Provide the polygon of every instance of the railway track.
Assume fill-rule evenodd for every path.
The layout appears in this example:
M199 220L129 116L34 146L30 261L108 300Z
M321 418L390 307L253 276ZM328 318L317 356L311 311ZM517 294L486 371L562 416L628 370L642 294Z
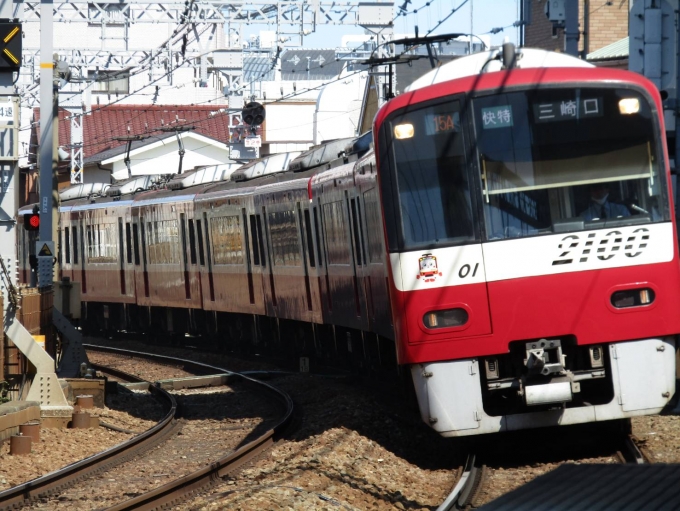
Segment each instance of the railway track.
M465 509L472 506L476 496L482 487L485 479L486 471L486 467L479 462L476 454L470 454L467 458L466 462L462 470L461 475L456 485L442 504L438 507L436 511L448 511L458 509Z
M459 478L453 489L442 504L438 507L436 511L447 511L463 509L473 509L478 507L478 497L484 490L484 485L488 483L487 479L488 471L486 465L481 461L483 457L493 456L482 448L474 454L469 454L465 464L461 469ZM623 422L619 433L618 448L614 453L613 458L624 464L644 465L653 463L652 457L641 443L639 439L630 432L630 424Z
M67 466L60 470L0 492L0 510L8 510L27 505L39 498L48 496L90 476L106 471L115 466L160 443L172 433L177 406L174 397L166 391L148 384L149 391L167 405L167 413L157 425L127 441L104 451ZM101 368L127 382L149 383L137 377L120 371Z
M616 453L622 463L631 463L640 465L645 464L652 464L653 460L645 448L640 446L639 440L633 434L626 434L623 439L623 447Z
M282 403L284 412L274 426L246 444L201 469L175 479L155 489L109 507L106 509L156 509L173 505L217 479L233 471L264 452L273 445L276 435L289 424L293 412L292 401L285 393L266 383L210 365L168 357L110 348L87 346L89 350L107 351L121 355L145 358L161 364L179 366L194 374L222 374L231 379L247 381ZM43 477L33 480L0 493L0 510L17 508L59 492L88 477L105 472L166 440L175 429L178 404L174 397L162 388L160 384L147 383L149 390L168 402L168 413L156 426L124 443ZM99 370L127 382L143 383L142 379L118 369L94 366Z
M273 427L267 430L251 441L232 452L223 456L200 469L173 480L157 488L108 508L110 510L136 510L157 509L174 505L218 479L223 477L266 452L274 443L276 436L289 425L293 415L293 406L291 398L276 387L248 376L230 372L222 368L206 364L166 356L127 351L113 348L86 346L87 349L130 355L151 360L157 363L180 366L186 371L196 374L227 374L229 379L246 381L282 403L284 412Z

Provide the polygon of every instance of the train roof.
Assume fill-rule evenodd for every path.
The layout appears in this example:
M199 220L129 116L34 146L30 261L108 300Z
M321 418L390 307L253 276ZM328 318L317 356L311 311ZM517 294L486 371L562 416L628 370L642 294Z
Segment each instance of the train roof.
M295 152L278 153L267 156L243 166L232 174L231 181L244 181L270 174L288 170L290 164L300 153L300 151L293 151Z
M495 49L490 51L477 53L457 59L432 70L413 82L405 91L410 92L431 85L469 76L473 76L502 70L502 49ZM539 49L523 48L517 50L515 69L540 68L567 67L581 67L594 68L593 64L564 53L559 53Z
M341 157L346 150L347 146L353 144L357 137L348 137L345 138L328 141L313 147L301 154L291 162L289 168L294 171L302 171L316 167L321 166Z
M651 81L641 75L629 71L595 67L549 67L547 68L531 68L506 70L463 77L406 92L389 101L382 106L375 117L374 126L378 126L392 113L399 109L425 101L450 96L454 94L467 93L478 91L491 91L506 90L517 87L525 87L538 88L544 85L557 84L568 87L609 84L635 84L645 89L654 100L658 111L663 111L658 90Z
M287 171L263 176L254 180L242 182L230 182L217 185L197 196L195 200L197 203L206 200L210 200L220 196L233 195L244 193L244 189L248 189L247 193L262 189L265 191L272 191L268 186L283 184L302 179L309 179L317 173L320 169L311 169L301 172ZM297 188L294 184L291 188Z

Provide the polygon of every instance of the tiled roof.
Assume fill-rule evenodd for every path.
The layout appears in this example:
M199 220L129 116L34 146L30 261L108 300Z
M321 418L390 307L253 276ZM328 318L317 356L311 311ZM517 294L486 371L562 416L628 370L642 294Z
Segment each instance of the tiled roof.
M629 38L627 37L610 44L588 54L586 58L589 61L593 61L628 58L629 54Z
M121 137L148 134L159 136L165 135L164 131L157 131L163 126L195 126L195 132L226 143L228 139L229 116L225 112L210 117L222 107L210 105L189 106L155 105L106 105L93 108L91 114L83 116L83 138L85 159L96 154L126 144L126 142L115 140L115 137ZM59 115L59 146L70 146L70 113L60 108ZM35 141L40 139L40 108L34 108L34 117Z

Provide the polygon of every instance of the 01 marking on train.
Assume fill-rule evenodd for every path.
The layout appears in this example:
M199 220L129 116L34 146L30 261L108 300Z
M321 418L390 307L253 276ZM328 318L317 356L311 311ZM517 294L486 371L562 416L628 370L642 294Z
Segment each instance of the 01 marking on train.
M437 257L430 253L422 255L419 259L419 274L415 277L427 283L434 282L439 278L443 276L443 274L438 268ZM463 264L458 271L458 276L460 279L464 279L468 277L475 277L479 268L479 262L472 264Z
M560 253L558 257L552 261L552 266L576 263L586 263L591 257L603 261L607 261L622 253L626 257L633 258L642 254L648 244L650 236L647 228L643 227L633 230L629 235L617 230L610 231L606 233L596 232L586 234L571 234L562 238L558 246Z

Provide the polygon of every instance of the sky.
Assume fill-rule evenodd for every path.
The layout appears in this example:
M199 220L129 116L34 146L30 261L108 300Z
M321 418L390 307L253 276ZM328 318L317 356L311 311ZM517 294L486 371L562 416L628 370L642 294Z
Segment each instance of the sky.
M462 6L432 33L435 35L455 32L469 33L472 25L474 34L482 35L497 27L507 27L518 19L518 0L411 0L407 7L408 11L418 11L397 18L394 25L394 34L414 33L416 24L420 35L424 35L455 8ZM319 25L316 32L305 37L303 46L310 48L334 48L340 45L341 37L346 34L363 34L364 30L360 27ZM500 45L506 37L517 44L518 30L513 27L491 36L491 45ZM404 0L395 0L395 14L398 7L403 4Z

